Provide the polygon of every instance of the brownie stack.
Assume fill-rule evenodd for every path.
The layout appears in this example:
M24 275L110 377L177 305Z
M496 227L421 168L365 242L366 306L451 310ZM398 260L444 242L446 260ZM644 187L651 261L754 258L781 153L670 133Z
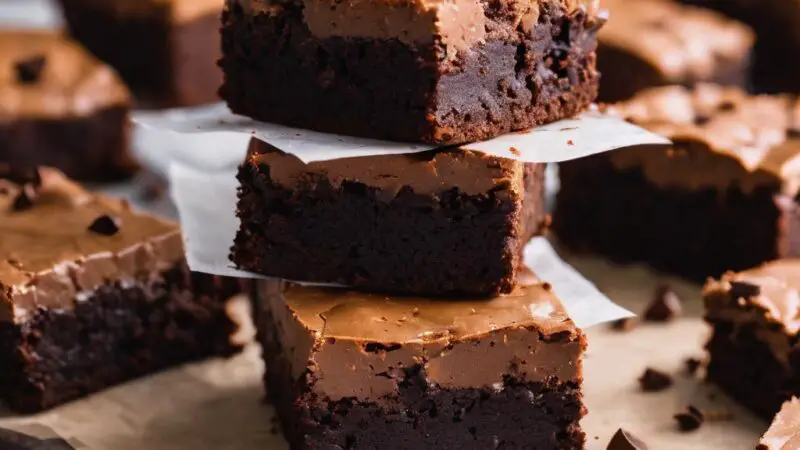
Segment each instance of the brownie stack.
M424 153L345 158L309 163L255 139L238 173L240 226L230 256L237 268L269 276L254 288L258 334L267 368L265 383L292 449L526 448L583 449L582 357L587 341L548 286L524 268L521 254L528 241L545 230L544 165L501 158L460 148L465 144L573 116L585 110L597 96L596 35L603 21L596 9L574 0L425 2L384 0L341 2L262 0L228 0L222 18L224 84L219 92L234 112L259 120L337 134L447 145ZM295 281L331 284L348 287L312 286Z

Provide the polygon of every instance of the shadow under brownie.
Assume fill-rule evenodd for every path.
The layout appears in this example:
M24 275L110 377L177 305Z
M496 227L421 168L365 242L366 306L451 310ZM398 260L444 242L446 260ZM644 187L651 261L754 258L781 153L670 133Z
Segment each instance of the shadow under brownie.
M77 44L55 32L45 31L7 31L0 31L0 89L0 162L24 169L45 165L56 167L74 178L86 181L109 181L129 177L138 168L129 152L129 120L130 96L127 89L111 68L100 62Z
M585 338L544 283L529 279L513 293L491 299L450 302L420 298L394 297L329 288L303 287L276 281L259 281L256 290L256 323L266 365L265 383L269 398L275 406L292 450L342 448L353 449L425 449L460 450L493 448L514 449L582 449L586 439L578 421L586 414L582 399L582 358L586 345Z
M460 295L489 295L511 291L516 283L523 248L530 239L544 230L546 223L544 208L544 164L524 163L461 149L436 151L414 154L349 158L304 164L294 156L283 153L256 139L251 141L250 155L239 171L240 189L238 207L240 226L230 258L241 269L277 278L341 284L369 290L439 296Z
M469 0L441 2L374 0L355 2L256 0L228 0L222 17L222 67L225 78L220 94L234 112L259 120L326 132L399 141L457 144L488 139L513 131L574 116L588 107L596 97L599 75L595 69L596 33L603 21L595 9L573 0L535 0L528 2Z
M645 262L655 267L700 281L728 270L742 270L776 258L800 253L800 220L796 200L800 183L800 141L796 131L800 126L800 104L789 97L750 96L737 89L701 84L694 91L676 86L645 91L630 101L619 104L611 110L635 123L672 139L675 145L630 147L560 164L561 187L556 199L553 228L561 242L573 250L596 252L620 262Z
M191 273L184 260L178 225L130 210L127 203L88 192L51 168L26 173L4 171L0 176L0 368L0 398L18 411L34 412L66 402L123 381L181 363L217 355L232 355L240 346L231 342L231 334L239 328L226 309L226 300L242 291L237 280Z
M216 64L220 56L219 29L219 17L225 0L60 0L71 34L101 59L115 68L134 92L139 107L167 107L190 106L218 101L217 91L222 82L222 72Z

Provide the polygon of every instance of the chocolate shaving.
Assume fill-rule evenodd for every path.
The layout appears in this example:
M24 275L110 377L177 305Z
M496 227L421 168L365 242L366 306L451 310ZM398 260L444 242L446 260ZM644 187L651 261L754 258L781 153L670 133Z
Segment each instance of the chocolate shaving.
M638 318L634 317L629 317L627 318L623 318L612 322L611 325L612 329L618 331L623 332L627 332L632 330L638 326L639 322Z
M669 286L663 285L656 289L654 297L652 301L643 314L645 320L653 322L666 322L672 320L681 314L682 310L682 304L677 294L672 291Z
M730 287L729 294L732 298L737 299L742 298L746 299L760 295L761 289L759 285L741 281L730 281Z
M607 450L647 450L647 445L640 439L633 435L628 431L620 428L611 439L607 447Z
M17 195L12 204L12 210L17 212L27 210L33 207L35 201L37 197L37 192L33 185L29 184L25 184Z
M674 415L674 419L677 421L679 429L686 432L696 430L701 426L705 419L704 415L700 410L690 404L687 408L686 412L679 413Z
M92 222L88 228L89 231L105 236L113 236L119 232L121 225L121 219L118 217L114 217L107 215L101 215Z
M27 84L36 83L40 78L43 70L46 64L46 59L44 55L39 55L20 61L16 62L15 67L17 79L20 83Z
M641 389L646 392L657 392L669 388L673 383L672 377L665 373L651 368L646 368L645 372L638 379Z

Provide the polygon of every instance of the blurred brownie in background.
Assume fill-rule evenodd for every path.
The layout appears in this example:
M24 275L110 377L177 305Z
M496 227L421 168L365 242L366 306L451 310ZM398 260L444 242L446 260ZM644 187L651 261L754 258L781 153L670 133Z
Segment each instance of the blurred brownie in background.
M560 164L561 189L557 196L553 227L562 242L573 249L597 252L616 260L647 262L658 268L700 280L731 270L742 270L779 257L800 254L800 219L797 196L800 185L800 103L788 96L750 96L739 89L700 84L693 90L674 86L647 90L610 110L630 121L671 138L674 145L634 146Z
M598 68L602 75L599 101L612 102L628 99L645 88L677 84L691 86L699 82L713 82L726 85L745 87L749 68L749 58L754 39L752 31L745 25L714 12L677 3L670 0L607 0L602 4L610 10L610 20L599 33Z
M129 123L130 93L113 69L99 61L79 45L60 34L48 31L20 31L0 30L0 163L24 169L44 165L56 167L72 177L84 181L107 181L128 177L137 167L129 153Z
M218 99L216 92L223 79L217 64L220 54L219 17L224 0L60 0L67 20L70 32L101 59L112 65L129 85L140 106L149 107L187 106L213 102Z

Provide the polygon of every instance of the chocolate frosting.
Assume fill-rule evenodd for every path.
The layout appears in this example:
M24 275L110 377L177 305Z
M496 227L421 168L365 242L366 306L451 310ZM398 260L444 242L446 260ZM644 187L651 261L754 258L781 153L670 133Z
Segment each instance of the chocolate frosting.
M0 321L22 322L32 314L37 307L69 309L99 286L108 282L119 282L123 284L136 278L167 270L183 258L182 241L176 224L132 211L126 202L90 193L54 169L40 169L41 182L22 183L0 170ZM107 220L104 216L113 221L119 229L107 226L99 230L94 222ZM28 192L29 204L19 208L22 191Z
M46 31L7 31L0 31L0 122L23 118L62 118L66 116L87 116L107 107L128 105L130 94L115 72L108 66L102 63L77 44L57 33ZM31 78L21 77L19 66L34 60L41 62L40 70Z
M673 140L674 146L640 146L621 149L608 154L612 162L620 171L639 167L652 183L665 188L675 187L689 189L711 188L724 189L736 183L746 192L761 186L777 186L785 192L793 195L800 187L800 140L792 130L798 122L800 103L788 96L751 96L736 88L725 88L709 84L700 84L693 90L677 86L646 90L631 100L609 107L608 111Z
M317 177L327 178L333 186L338 187L344 182L359 182L378 190L381 198L387 201L393 199L402 188L408 187L418 194L438 194L456 188L469 195L477 195L507 187L516 192L521 192L524 174L523 162L486 155L482 153L459 149L427 152L416 154L388 155L337 159L306 164L293 155L284 153L261 141L253 139L250 144L251 163L268 165L271 181L291 190L297 189Z
M362 400L390 395L397 391L405 369L420 365L430 385L448 388L502 388L504 379L509 376L521 382L536 382L557 378L559 382L582 382L581 356L585 346L583 335L570 319L562 306L546 285L529 275L513 293L492 299L451 302L434 299L393 297L334 288L305 287L274 281L264 281L259 285L263 308L268 308L276 321L283 346L289 354L295 377L299 378L306 374L313 378L313 392L331 399L354 398Z
M759 449L768 450L795 450L800 448L800 399L794 397L784 403L781 409L774 418L772 423L759 442L761 446Z
M605 0L603 6L609 10L611 20L600 30L599 37L601 45L614 47L637 56L655 67L672 83L681 83L688 80L711 79L720 62L741 60L747 58L754 40L753 32L744 25L711 11L661 0Z
M120 17L166 17L175 22L186 22L211 14L220 15L226 0L77 0L88 8L104 9Z

